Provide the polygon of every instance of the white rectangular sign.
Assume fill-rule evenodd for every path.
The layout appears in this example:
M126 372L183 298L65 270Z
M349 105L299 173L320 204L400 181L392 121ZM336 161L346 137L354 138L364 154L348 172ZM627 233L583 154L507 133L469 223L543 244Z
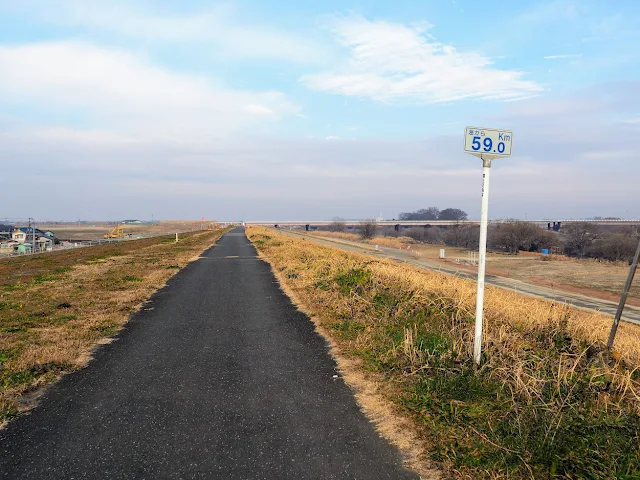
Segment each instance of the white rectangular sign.
M476 127L465 127L465 137L464 148L465 152L476 155L507 156L511 156L511 148L513 135L511 131Z

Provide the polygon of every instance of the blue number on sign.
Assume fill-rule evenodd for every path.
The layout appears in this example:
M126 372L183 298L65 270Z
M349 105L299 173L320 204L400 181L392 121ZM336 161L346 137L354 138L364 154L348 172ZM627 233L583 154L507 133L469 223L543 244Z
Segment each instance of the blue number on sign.
M480 141L479 142L480 138L479 136L475 136L473 137L472 146L472 150L476 150L474 151L480 150L481 146Z
M491 138L488 137L484 139L484 151L487 152L491 151L492 146L492 142Z
M505 149L505 145L504 142L499 142L497 146L498 152L500 153L504 153Z

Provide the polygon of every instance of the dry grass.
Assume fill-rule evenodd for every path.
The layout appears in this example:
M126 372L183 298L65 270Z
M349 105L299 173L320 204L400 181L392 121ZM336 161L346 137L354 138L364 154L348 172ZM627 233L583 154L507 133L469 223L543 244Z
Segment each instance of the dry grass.
M400 249L406 249L411 245L416 243L412 238L400 236L401 237L395 237L377 236L372 239L364 240L358 235L353 233L335 232L315 231L310 234L314 236L330 238L335 238L355 242L366 243L371 245L375 245Z
M548 286L562 290L573 291L587 295L591 294L607 300L617 302L628 274L629 266L623 262L612 262L573 258L562 255L542 255L538 253L522 252L518 256L490 252L487 256L487 269L491 274L512 278L526 282ZM435 263L439 263L439 250L444 247L449 263L457 258L466 262L469 250L450 246L417 243L408 237L378 237L367 242L363 242L358 235L352 233L322 232L311 232L311 235L328 238L335 238L353 242L375 244L405 250L409 249L424 259L429 259ZM635 282L630 289L631 304L638 305L636 299L640 299L640 282Z
M218 239L225 230L216 230L186 235L178 244L170 236L68 251L63 251L0 261L0 422L30 407L24 396L57 379L60 374L80 368L89 360L92 348L114 334L154 291L162 287L168 279Z
M640 473L640 385L637 378L640 361L640 328L625 323L618 334L613 358L606 357L603 346L611 325L608 317L490 287L486 291L485 355L482 369L474 370L471 360L476 283L363 255L348 253L252 226L247 232L288 288L331 335L344 354L362 359L363 368L382 374L393 387L386 397L414 418L417 430L425 437L425 446L456 475L468 478L547 478L559 475L602 478Z
M38 224L37 228L44 231L52 231L58 239L65 240L101 240L105 234L109 232L114 228L115 224L102 222L97 222L93 224L79 224L75 223L61 224ZM126 224L122 225L124 232L133 236L139 235L158 234L165 233L169 234L178 231L190 231L193 227L194 222L196 222L196 228L200 230L201 220L172 220L170 221L163 221L152 224ZM209 225L211 221L205 221L205 226Z
M521 280L553 285L561 289L566 285L573 286L578 288L606 292L611 294L610 300L617 302L629 272L629 266L623 262L615 262L597 261L593 259L575 259L562 256L525 255L516 256L490 255L487 260L488 268L505 272L509 277ZM631 297L640 298L640 282L635 282L632 286L630 293Z

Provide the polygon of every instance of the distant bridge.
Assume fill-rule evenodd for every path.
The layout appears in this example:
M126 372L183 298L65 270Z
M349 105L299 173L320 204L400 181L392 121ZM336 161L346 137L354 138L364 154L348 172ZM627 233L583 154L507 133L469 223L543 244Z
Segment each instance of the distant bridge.
M375 222L379 226L383 226L394 227L396 231L402 228L419 227L429 228L430 227L443 227L457 225L479 225L479 220L383 220ZM588 223L598 225L625 226L640 226L640 220L617 219L615 220L585 220L565 219L555 220L544 219L540 220L525 220L526 222L538 225L547 229L558 231L563 224L578 223ZM307 231L313 227L320 227L327 226L335 222L331 220L321 220L275 221L249 221L243 222L247 225L251 225L287 227L304 227ZM354 227L359 225L365 220L339 220L348 227ZM493 220L489 222L495 224L507 222L512 220Z

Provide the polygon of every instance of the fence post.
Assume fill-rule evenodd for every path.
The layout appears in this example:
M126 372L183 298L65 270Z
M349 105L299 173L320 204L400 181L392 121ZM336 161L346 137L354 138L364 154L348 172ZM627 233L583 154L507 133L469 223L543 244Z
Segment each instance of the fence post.
M640 238L638 244L626 282L624 286L620 301L616 312L614 320L608 340L607 346L607 350L611 351L615 338L616 333L626 301L638 264L640 253Z

